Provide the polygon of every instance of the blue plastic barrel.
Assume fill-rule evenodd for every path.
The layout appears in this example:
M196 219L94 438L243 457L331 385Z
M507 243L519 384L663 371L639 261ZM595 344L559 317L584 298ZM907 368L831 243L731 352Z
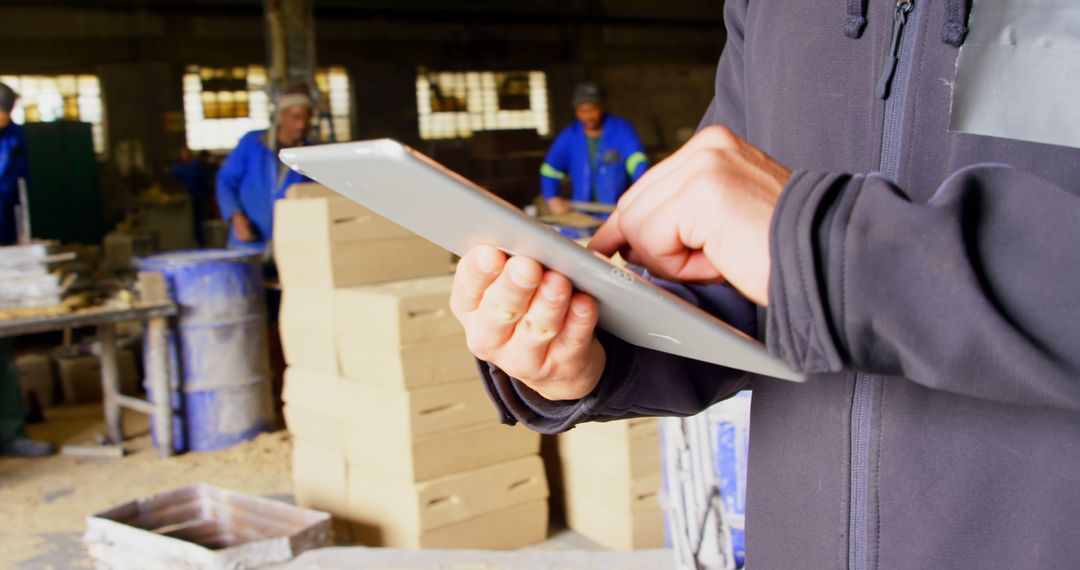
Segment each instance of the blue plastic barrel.
M252 438L272 427L273 417L265 299L259 253L242 250L211 249L171 252L136 260L139 270L163 273L170 297L178 306L178 315L170 329L168 341L172 386L170 397L174 410L173 447L178 452L222 449ZM159 397L146 387L152 401Z

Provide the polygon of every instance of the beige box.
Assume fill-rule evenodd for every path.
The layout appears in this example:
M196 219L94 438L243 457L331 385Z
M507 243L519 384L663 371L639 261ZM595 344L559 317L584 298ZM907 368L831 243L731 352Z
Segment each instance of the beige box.
M397 349L391 349L340 334L337 339L338 355L342 375L347 378L385 386L391 386L410 390L478 378L477 362L467 348L464 335L441 338L429 341L408 344Z
M334 416L323 411L304 408L286 403L282 410L287 429L294 437L314 442L326 447L344 450L347 446L346 435L346 423L343 419Z
M624 473L598 470L592 466L585 467L562 461L562 480L566 503L581 502L600 505L614 510L635 512L659 508L658 499L662 479L660 473L633 478Z
M659 474L661 469L659 434L632 439L609 437L605 435L576 428L559 435L559 453L563 462L589 469L601 469L605 472L623 474L632 479Z
M388 529L359 524L354 525L354 532L359 541L365 544L402 548L447 549L512 550L540 542L547 537L548 507L546 500L539 500L496 512L478 516L417 535L408 535Z
M586 432L611 438L618 438L624 440L633 440L659 436L659 418L636 418L603 422L589 422L576 425L573 431L584 433Z
M568 501L566 507L567 524L571 529L605 547L617 550L626 550L662 548L665 544L663 511L658 507L646 510L632 511L612 509L602 505L585 501Z
M445 274L448 270L449 252L419 237L411 236L377 241L357 241L316 244L274 244L274 255L278 270L279 279L284 287L297 287L330 288L351 286Z
M373 286L342 288L335 291L334 300L335 327L339 335L348 337L355 342L362 342L385 347L393 347L450 336L461 336L465 332L450 310L449 301L453 278L450 274L433 277L398 281Z
M278 320L280 337L285 360L288 365L325 373L338 375L339 371L334 331L334 313L333 296L326 289L292 287L283 290Z
M322 196L310 195L295 185L288 190L288 199L275 202L274 244L275 248L286 245L385 240L413 236L411 232L376 214L363 206L329 190L330 194ZM315 183L315 187L325 188Z
M287 428L295 437L333 449L344 450L346 439L346 416L349 405L343 399L340 392L341 380L335 376L305 370L295 367L288 367L285 372L282 398L285 404L283 412Z
M346 448L348 461L357 468L410 481L422 481L504 462L539 453L540 435L521 426L510 427L492 422L487 424L438 433L413 439L408 438L410 434L374 429L349 421Z
M56 403L54 376L51 362L46 354L24 354L17 357L15 362L19 375L19 379L24 406L29 405L31 392L42 408L49 407Z
M351 520L380 530L384 540L391 543L402 543L423 533L485 515L547 498L548 492L543 463L536 455L422 482L413 483L356 468L349 473L348 510Z
M92 355L79 355L75 356L58 356L54 358L56 369L63 395L63 402L69 404L101 401L103 397L100 362L99 357ZM120 388L122 394L135 395L139 393L138 385L139 379L133 351L125 349L117 350L117 360Z
M292 443L292 463L293 491L297 505L326 511L336 516L341 516L347 513L348 466L343 449L325 445L320 441L313 441L300 437L294 437Z
M494 423L497 415L479 378L466 381L409 391L350 380L343 380L340 389L343 401L349 403L350 430L367 430L393 432L409 439L417 438L466 427Z
M279 324L279 336L285 361L288 365L327 374L338 375L340 370L335 336L331 327L315 325L303 322L281 320ZM282 307L289 297L289 290L285 290Z
M286 287L334 288L446 274L450 253L316 183L292 186L288 192L289 199L275 201L275 225L273 249L281 283Z

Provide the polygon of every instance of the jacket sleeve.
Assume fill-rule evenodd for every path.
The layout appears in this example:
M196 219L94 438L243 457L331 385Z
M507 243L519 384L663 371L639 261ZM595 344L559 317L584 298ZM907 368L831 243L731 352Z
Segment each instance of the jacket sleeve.
M544 159L540 171L540 179L542 194L545 199L550 199L558 196L560 184L566 178L569 165L570 139L569 130L564 130L557 136Z
M798 369L816 373L849 369L875 374L903 376L926 387L1003 402L1080 411L1080 262L1080 197L1035 176L1003 165L976 165L957 172L944 181L928 204L912 203L902 191L883 177L801 171L793 175L779 202L771 228L772 266L767 330L769 349Z
M593 420L599 421L636 416L693 415L749 386L750 375L744 372L675 356L631 345L601 330L598 337L606 351L606 367L595 390L583 399L572 401L549 401L489 363L480 362L480 370L486 389L499 411L501 421L510 424L519 422L540 433L557 433L569 429L577 423ZM722 124L745 136L743 85L743 24L748 0L728 0L723 7L727 35L726 44L718 66L715 96L707 110L699 128L713 124ZM653 280L751 335L756 335L757 313L754 305L726 286L689 286Z
M636 182L645 172L649 168L648 158L643 145L637 133L632 124L626 123L626 132L623 138L622 143L621 154L626 157L625 162L627 173L632 182Z
M480 362L480 373L489 394L499 410L501 422L511 424L521 422L531 429L544 433L560 433L581 422L645 416L689 416L697 413L714 403L735 394L749 384L750 373L684 358L631 345L603 331L597 333L606 353L606 367L595 390L584 398L572 401L549 401L489 363ZM751 335L755 334L757 323L757 308L728 286L688 286L653 279L657 283Z
M217 174L216 194L219 208L223 219L229 221L236 212L243 212L240 200L240 194L245 172L245 155L247 138L245 137L229 155L223 163Z

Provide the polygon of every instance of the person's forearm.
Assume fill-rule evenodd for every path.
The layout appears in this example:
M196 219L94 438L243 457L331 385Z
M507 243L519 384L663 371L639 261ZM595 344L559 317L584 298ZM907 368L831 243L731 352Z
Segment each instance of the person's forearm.
M833 371L845 368L875 374L903 376L931 388L1012 403L1080 409L1080 354L1075 343L1080 333L1080 247L1080 197L1028 173L997 165L968 168L948 178L929 204L914 204L884 177L798 172L789 183L773 218L768 348L801 371Z

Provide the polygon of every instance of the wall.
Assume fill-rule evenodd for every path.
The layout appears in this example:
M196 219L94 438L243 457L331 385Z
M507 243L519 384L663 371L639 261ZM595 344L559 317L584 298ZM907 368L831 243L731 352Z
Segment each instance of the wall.
M575 0L555 3L545 0L442 2L431 0L315 0L318 64L346 66L350 70L354 93L355 137L392 136L417 145L414 74L419 65L434 69L541 69L547 71L552 125L555 132L573 119L568 102L574 85L583 78L597 79L608 87L611 110L633 120L650 151L659 156L673 149L687 130L694 128L711 95L715 62L723 45L722 2L701 0ZM105 202L117 206L132 190L162 176L165 166L183 143L183 134L166 132L165 114L182 111L180 76L185 64L238 65L265 61L261 0L100 0L95 3L54 0L47 5L28 0L0 6L0 21L5 22L5 51L0 72L29 73L94 72L102 77L109 145ZM463 149L468 143L422 144L435 152L437 146Z

